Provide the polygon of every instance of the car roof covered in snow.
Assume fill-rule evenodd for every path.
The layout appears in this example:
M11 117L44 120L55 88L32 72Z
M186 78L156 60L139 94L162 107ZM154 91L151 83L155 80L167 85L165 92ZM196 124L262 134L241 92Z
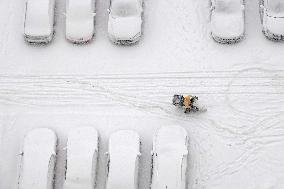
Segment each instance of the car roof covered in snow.
M44 36L51 35L53 26L53 22L50 10L51 10L54 2L54 0L27 0L26 2L25 29L25 33L26 35L37 36Z
M57 138L56 134L52 130L45 128L41 128L39 129L35 129L31 131L25 136L23 150L23 156L21 164L21 169L19 185L19 189L47 189L47 183L49 183L51 178L47 177L53 174L49 173L50 170L50 161L52 157L55 157L56 152Z
M115 133L111 135L109 142L109 172L107 182L107 189L115 189L117 188L132 189L136 188L135 179L137 179L135 174L137 169L138 169L137 164L137 158L140 153L140 142L139 135L134 131L127 130L123 130Z
M171 126L169 127L162 127L158 132L154 138L153 145L153 158L152 183L151 188L154 189L166 188L169 189L185 189L186 181L186 174L187 160L188 148L187 150L188 140L186 131L184 128L177 126Z
M67 39L76 41L80 40L87 41L91 39L94 33L94 27L95 5L95 0L69 0L67 1L66 10L66 35Z
M272 16L279 17L283 17L284 15L284 1L282 0L266 0L267 10L269 15L270 14Z
M138 5L139 1L137 0L111 0L111 5L112 9L119 9L123 8L132 9L137 9L139 4Z
M70 189L79 186L87 189L87 188L91 189L94 185L96 163L97 159L98 145L98 134L96 129L91 127L83 127L81 128L76 128L71 130L68 136L67 147L67 167L66 180L64 184L64 189ZM76 183L73 181L76 180Z
M81 1L75 0L69 0L67 1L66 10L66 14L74 19L79 18L92 18L95 6L95 0L79 0Z
M122 130L112 134L110 137L109 144L109 153L117 154L121 154L125 152L128 153L134 153L139 154L140 149L138 143L139 145L140 140L139 136L135 131L129 130Z
M235 40L239 39L244 36L245 29L244 18L244 7L241 1L239 0L215 0L215 6L212 12L211 17L211 31L213 36L226 40L229 39L235 39Z
M242 0L213 0L213 5L216 11L221 12L225 12L229 13L238 12L242 10L243 10L243 5Z
M179 126L168 126L166 127L161 127L156 135L155 135L153 143L153 151L158 152L156 153L161 153L165 152L169 150L177 151L186 153L187 151L187 141L188 143L187 133L185 129Z
M111 0L111 4L115 3L128 4L136 4L140 1L136 0Z

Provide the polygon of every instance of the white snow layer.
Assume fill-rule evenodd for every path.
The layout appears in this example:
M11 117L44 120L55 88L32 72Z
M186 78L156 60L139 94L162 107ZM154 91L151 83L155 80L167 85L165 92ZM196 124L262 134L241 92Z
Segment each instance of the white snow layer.
M216 0L213 4L214 9L212 10L211 19L211 24L212 34L218 37L225 39L232 39L242 37L244 34L245 29L244 14L244 8L242 4L241 5L241 0Z
M26 4L25 25L25 29L24 31L25 35L39 37L43 37L52 35L53 29L54 8L54 0L26 0Z
M265 0L264 5L264 12L263 25L264 29L271 33L276 35L280 35L284 36L284 2L280 0Z
M94 18L95 16L95 0L67 0L66 5L66 38L71 41L76 42L85 42L89 40L93 37L95 26Z
M142 0L112 0L111 6L110 9L110 13L108 23L108 31L109 35L112 40L136 40L140 38L142 26L142 16L141 14L143 10L142 4Z
M68 43L65 38L65 2L61 0L56 1L56 13L55 38L49 46L30 46L23 41L22 28L25 2L17 0L0 0L0 155L0 189L17 189L17 161L24 134L31 129L43 126L52 127L58 135L59 140L58 155L56 168L55 189L62 189L65 170L65 148L69 131L73 128L92 125L101 135L97 189L103 189L105 185L105 167L103 155L107 150L109 134L121 129L132 129L139 133L142 143L139 189L149 189L150 177L152 140L155 132L163 125L179 124L187 130L190 139L189 172L187 177L189 189L270 189L284 189L284 169L283 165L284 153L284 87L284 44L271 42L264 37L259 17L258 0L246 0L246 39L236 45L220 45L211 38L208 0L145 0L143 37L137 45L121 48L109 42L107 28L108 15L106 10L109 6L106 0L97 0L96 31L96 39L87 45L78 46ZM197 95L208 111L203 113L186 115L171 105L171 97L176 93Z
M151 189L186 189L186 174L187 168L188 142L188 138L187 133L185 129L179 126L172 126L168 127L163 127L159 129L153 140L153 149L152 153L153 163L152 178Z
M127 189L138 189L138 170L139 166L140 146L140 142L139 135L135 131L127 130L123 130L112 134L109 139L108 164L108 171L106 187L108 189L116 189L120 188Z
M140 35L142 21L140 16L135 16L118 18L114 18L110 16L109 18L108 27L108 31L110 35L111 38L115 38L115 40L129 40L134 38L137 34Z
M97 166L98 148L98 134L95 128L89 127L78 128L72 129L68 136L67 149L67 157L66 174L66 178L64 184L64 189L94 189L95 185L96 173Z
M271 15L272 15L276 17L283 17L284 15L284 2L281 0L265 0L263 1L267 1L263 4L267 5L267 10L270 16Z
M22 153L21 170L19 177L19 189L53 189L53 182L55 166L56 156L56 152L57 138L55 134L52 130L43 128L33 130L26 135L25 139Z

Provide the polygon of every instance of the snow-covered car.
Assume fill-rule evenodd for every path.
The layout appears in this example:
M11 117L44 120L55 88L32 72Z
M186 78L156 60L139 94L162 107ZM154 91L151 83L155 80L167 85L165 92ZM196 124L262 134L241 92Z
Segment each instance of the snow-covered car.
M52 40L54 33L54 18L55 0L26 0L25 8L24 27L24 37L27 42L32 43L48 43Z
M81 128L76 128L71 130L68 136L67 147L67 152L66 169L65 180L63 189L94 189L95 185L96 175L97 160L98 154L98 135L97 130L91 127L83 127Z
M152 161L152 174L151 189L186 189L186 177L187 167L188 145L188 138L187 133L185 129L179 126L171 126L169 127L164 127L160 128L156 135L155 135L153 140Z
M93 38L94 34L95 14L95 0L66 0L66 29L65 27L66 33L66 39L74 43L85 43L89 41Z
M115 133L110 136L109 143L109 149L107 153L107 174L106 189L138 189L138 172L140 155L140 140L139 136L135 131L127 130L123 130Z
M118 44L127 45L135 43L141 38L142 28L142 20L143 4L142 0L110 0L110 6L108 10L109 14L108 25L108 31L109 37L114 43Z
M235 43L243 39L245 34L245 12L244 1L242 0L211 0L211 17L210 15L211 23L211 34L214 40L220 43Z
M56 156L57 136L52 130L45 128L36 129L31 131L25 136L21 157L20 174L19 172L18 189L52 189L53 187Z
M264 35L269 39L274 40L284 40L284 1L282 0L260 0L260 13L263 30Z

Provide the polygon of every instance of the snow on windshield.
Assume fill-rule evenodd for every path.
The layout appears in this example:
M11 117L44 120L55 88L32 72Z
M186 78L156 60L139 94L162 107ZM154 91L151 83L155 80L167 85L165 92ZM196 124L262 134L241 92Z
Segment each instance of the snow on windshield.
M138 13L137 4L134 2L123 2L117 1L119 2L114 2L112 5L112 12L114 16L121 17L126 17L136 15Z

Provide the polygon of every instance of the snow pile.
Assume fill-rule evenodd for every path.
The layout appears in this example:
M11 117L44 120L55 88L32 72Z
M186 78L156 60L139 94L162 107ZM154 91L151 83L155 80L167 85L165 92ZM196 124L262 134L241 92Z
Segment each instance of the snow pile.
M97 162L98 152L98 134L95 128L89 127L84 127L78 128L72 130L68 136L67 149L67 164L66 177L63 189L77 189L81 188L88 189L93 189L95 185L96 173Z
M139 136L135 131L127 130L122 130L112 134L109 140L108 165L108 173L106 189L115 189L119 188L128 189L138 189L138 169L139 165L140 147L140 140Z
M158 132L154 138L153 143L153 150L152 154L153 162L152 179L152 183L151 188L154 189L165 189L163 188L172 189L186 189L186 172L187 168L188 142L187 132L184 128L177 126L172 126L170 127L162 127Z
M54 170L56 158L56 152L57 138L54 132L48 129L44 128L39 128L41 129L36 129L32 131L27 134L24 141L24 145L22 155L21 168L19 178L19 189L52 189L53 187Z

